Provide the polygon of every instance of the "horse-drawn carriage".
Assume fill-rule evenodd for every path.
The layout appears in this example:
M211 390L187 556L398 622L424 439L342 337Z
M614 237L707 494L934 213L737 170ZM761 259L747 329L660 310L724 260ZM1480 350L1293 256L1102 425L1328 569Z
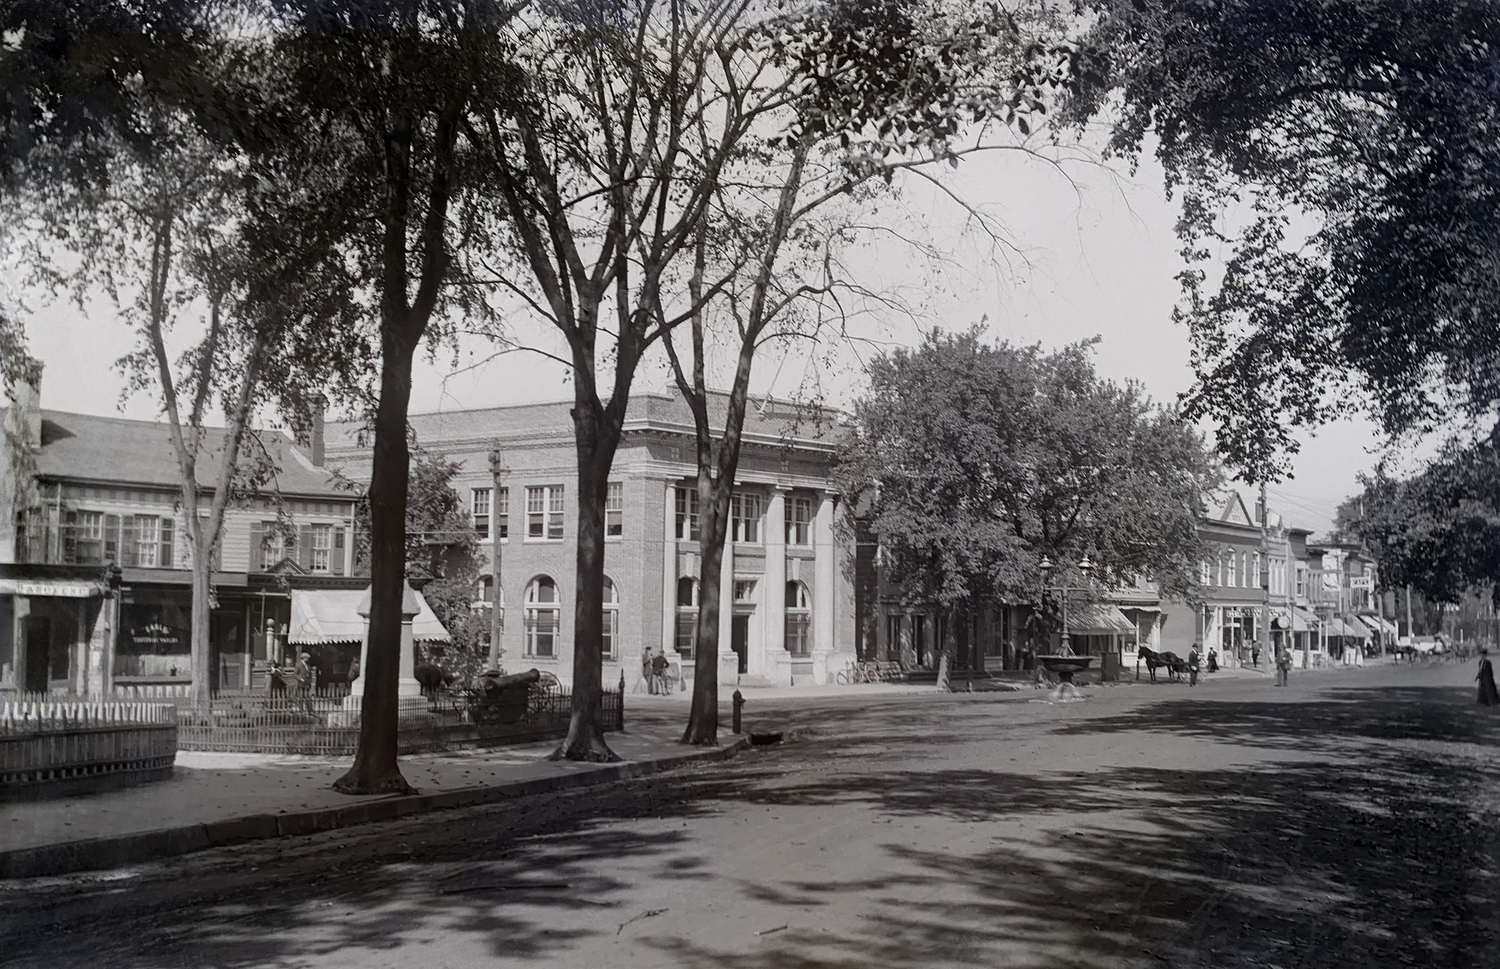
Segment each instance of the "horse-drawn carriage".
M1189 666L1187 661L1171 651L1156 651L1142 645L1138 650L1137 677L1139 679L1139 664L1144 661L1152 682L1156 682L1156 672L1159 667L1163 667L1167 670L1170 681L1174 681L1189 673Z

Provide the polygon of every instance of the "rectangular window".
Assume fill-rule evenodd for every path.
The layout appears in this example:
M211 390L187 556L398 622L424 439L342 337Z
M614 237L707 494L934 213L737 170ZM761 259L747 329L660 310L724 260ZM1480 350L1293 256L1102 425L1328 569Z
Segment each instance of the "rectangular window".
M605 533L607 537L621 537L623 533L623 482L610 482L607 486L605 509Z
M528 656L539 657L554 657L559 624L559 612L555 609L528 609L526 615L526 648Z
M499 491L498 499L495 503L494 512L495 525L494 526L495 536L502 541L508 540L508 497L509 491L508 487L501 487Z
M677 486L676 491L676 536L678 541L696 541L700 539L699 524L699 497L695 487Z
M1268 589L1269 585L1268 579L1261 576L1261 560L1259 552L1251 553L1251 562L1250 575L1246 577L1252 581L1254 587Z
M734 583L734 601L739 602L749 602L753 601L756 584L755 580L736 580Z
M684 660L692 660L697 617L696 609L689 612L679 611L676 618L675 635L675 648Z
M478 538L482 540L488 539L490 535L490 521L492 488L474 488L471 492L471 515L474 528Z
M1206 587L1211 584L1212 572L1212 566L1209 560L1206 559L1201 562L1200 569L1200 584Z
M761 540L759 526L762 515L762 500L760 495L739 493L731 497L731 513L732 541L740 543L757 543Z
M85 564L98 564L104 562L104 516L101 512L85 512L78 513L73 530L74 543L71 556L65 556L65 560Z
M332 546L332 526L328 524L314 524L311 529L311 568L313 572L329 572Z
M1296 571L1296 596L1299 598L1305 598L1307 594L1307 569L1299 564Z
M810 617L807 613L796 613L790 612L786 614L785 629L785 648L793 656L805 657L811 654Z
M531 486L527 488L528 540L560 540L563 536L563 485L549 485L547 486Z
M791 497L785 501L785 541L787 545L802 546L810 545L810 528L812 517L812 500L806 497Z
M262 537L260 571L269 571L288 556L284 534L276 530L278 522L273 521L261 523L261 531Z
M144 567L157 567L160 549L160 527L161 519L155 516L137 515L134 520L135 524L135 564Z
M1233 587L1237 585L1237 563L1238 555L1231 551L1227 557L1226 566L1227 571L1225 581L1226 587Z
M615 646L618 632L618 609L605 608L603 612L603 624L601 646L603 660L616 660Z

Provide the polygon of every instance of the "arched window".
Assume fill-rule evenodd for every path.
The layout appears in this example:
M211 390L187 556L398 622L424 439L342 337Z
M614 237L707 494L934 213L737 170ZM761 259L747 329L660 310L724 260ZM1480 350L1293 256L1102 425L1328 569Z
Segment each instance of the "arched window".
M603 591L602 595L603 609L602 642L602 655L604 660L613 660L618 658L618 628L619 606L615 585L610 578L606 577L603 580Z
M786 582L785 593L786 616L785 621L785 649L794 656L809 656L811 651L810 623L811 611L806 586L801 582L794 580Z
M692 660L698 612L698 581L690 577L683 577L678 580L675 640L675 647L684 660Z
M525 651L527 656L538 657L552 657L556 655L556 644L560 621L560 599L555 582L547 575L536 577L528 586L525 605Z

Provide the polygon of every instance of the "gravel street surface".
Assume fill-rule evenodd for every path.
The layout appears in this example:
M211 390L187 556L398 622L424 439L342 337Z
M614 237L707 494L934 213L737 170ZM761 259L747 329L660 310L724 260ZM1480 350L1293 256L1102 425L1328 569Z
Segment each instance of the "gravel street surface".
M0 883L0 965L73 967L331 966L386 967L536 966L752 969L833 967L1500 966L1500 768L1500 712L1475 706L1472 663L1294 674L1289 690L1258 677L1211 678L1197 688L1165 683L1093 688L1084 702L1047 704L1040 693L750 699L747 718L788 727L788 741L719 764L589 789L218 850L110 872ZM686 708L656 706L636 717L681 718Z

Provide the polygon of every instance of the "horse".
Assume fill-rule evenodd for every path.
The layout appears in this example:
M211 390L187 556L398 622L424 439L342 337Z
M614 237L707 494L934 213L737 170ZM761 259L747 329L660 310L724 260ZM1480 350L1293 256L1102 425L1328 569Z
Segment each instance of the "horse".
M1186 662L1174 653L1167 651L1158 652L1146 647L1138 647L1138 657L1145 661L1152 682L1156 682L1156 669L1161 666L1166 668L1170 679L1175 681L1186 669Z

